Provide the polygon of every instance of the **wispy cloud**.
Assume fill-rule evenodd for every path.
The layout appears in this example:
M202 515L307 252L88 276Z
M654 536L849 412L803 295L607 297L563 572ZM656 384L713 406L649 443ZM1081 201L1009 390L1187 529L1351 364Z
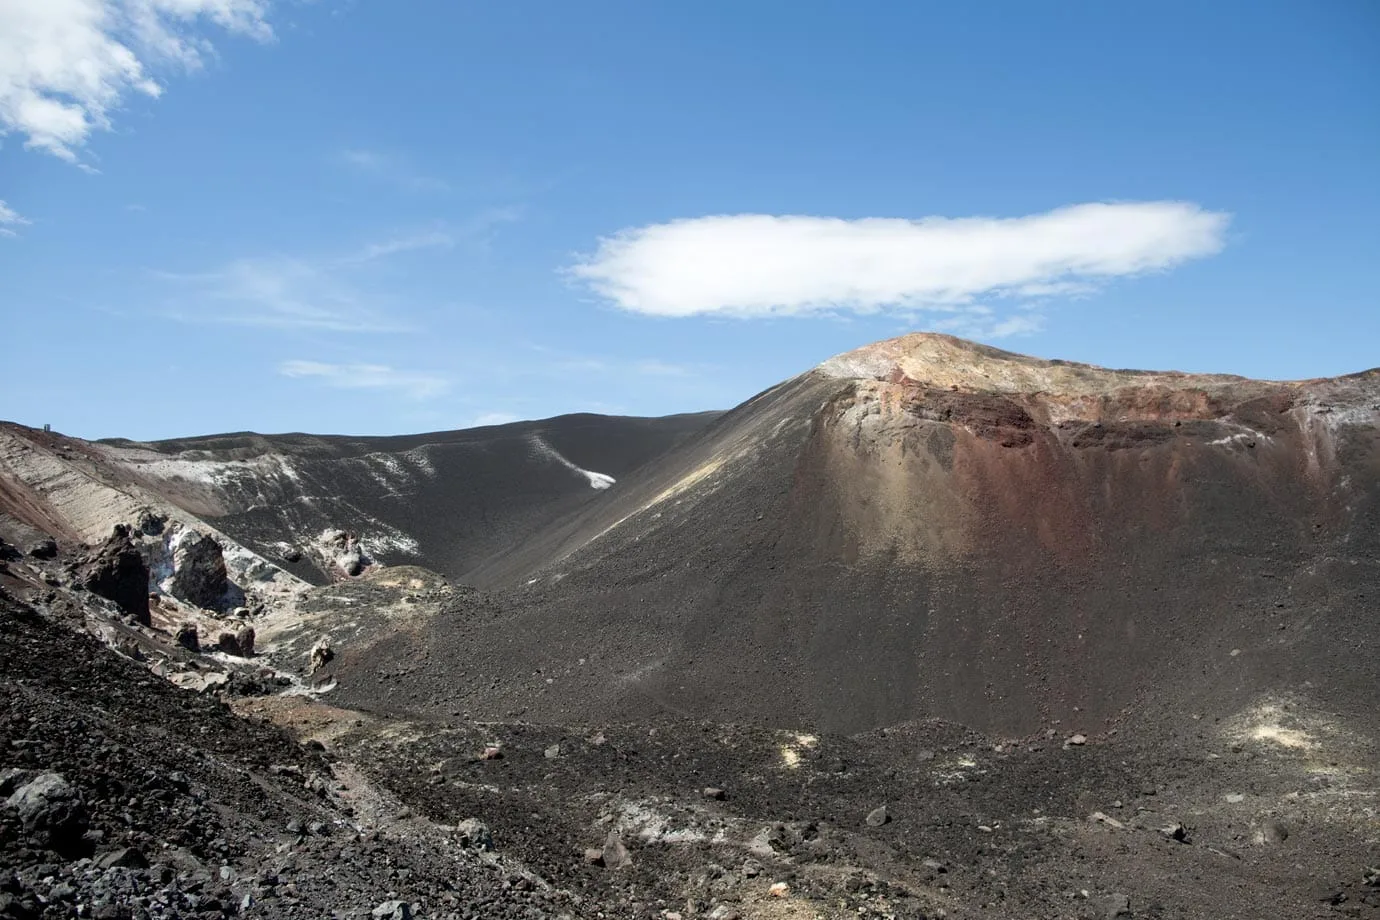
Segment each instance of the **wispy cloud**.
M442 375L396 369L387 365L371 364L336 364L305 360L290 360L279 365L279 373L286 377L312 379L332 388L390 390L396 391L412 399L423 400L443 395L450 390L451 381Z
M236 259L214 270L201 273L156 272L155 276L180 289L166 315L178 321L348 333L393 333L415 331L414 324L394 314L395 295L378 280L377 266L389 259L424 250L448 248L456 244L456 235L441 228L373 241L345 254L313 257L278 255Z
M471 420L465 427L480 427L508 424L520 420L520 416L507 412L498 411L482 413Z
M1044 329L1044 318L1032 305L1009 315L1001 315L986 305L972 305L948 317L930 321L928 325L936 331L946 332L970 339L991 340L1031 335Z
M469 246L481 252L488 252L500 228L523 220L524 208L518 204L486 208L463 221L456 228L457 232Z
M171 318L186 322L213 323L283 329L296 329L354 333L410 331L411 325L389 318L375 301L328 264L285 256L236 260L216 271L200 274L158 273L158 277L182 287L182 292L169 314Z
M713 369L706 366L674 363L656 358L633 359L587 355L535 343L527 343L526 347L544 356L544 360L536 364L524 363L520 366L528 373L550 375L611 376L632 379L647 377L660 378L689 378Z
M212 46L199 29L206 21L230 32L267 42L274 37L266 18L268 0L0 0L0 135L16 132L25 137L25 145L73 163L92 132L111 128L110 115L131 92L157 98L164 89L149 73L160 66L188 71L199 68Z
M978 306L978 297L1010 301L1014 310L1041 298L1090 292L1109 279L1160 270L1220 251L1230 216L1188 202L1085 203L1020 218L847 219L749 214L703 217L628 229L602 240L596 252L573 265L569 273L618 307L635 313L671 317L714 315L741 317L794 316L833 312L875 313L932 310L969 315L971 320L990 319L993 335L1025 332L1039 319L1018 314L998 319Z
M0 236L17 236L16 227L28 225L30 221L11 208L4 200L0 200Z
M427 174L413 166L409 159L400 154L357 148L341 151L338 156L339 161L355 172L371 176L407 191L422 193L444 193L452 190L451 183L444 179Z
M454 245L454 238L448 233L439 230L391 239L378 243L367 244L356 252L341 259L341 264L358 264L373 261L400 253L427 248L447 248Z

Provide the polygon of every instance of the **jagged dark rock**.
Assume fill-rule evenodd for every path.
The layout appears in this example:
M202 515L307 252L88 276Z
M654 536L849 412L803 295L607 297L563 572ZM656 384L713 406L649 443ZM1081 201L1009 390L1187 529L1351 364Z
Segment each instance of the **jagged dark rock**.
M218 634L216 648L226 654L245 658L252 657L254 653L255 637L255 630L250 625L242 625L234 630L224 630Z
M226 606L230 585L222 548L217 540L209 535L190 529L176 535L173 544L173 571L168 590L174 596L207 610L219 610Z
M192 652L200 652L201 650L197 627L190 623L184 623L178 627L175 637L175 641L178 646Z
M150 623L149 596L149 571L141 553L131 540L128 528L118 524L106 542L81 567L81 582L88 590L113 602L139 623L146 625Z
M55 540L51 538L46 538L30 545L27 551L28 555L33 558L46 560L55 558L58 554L58 546Z
M136 526L142 533L152 536L158 536L163 533L168 520L167 516L151 509L143 509L136 519Z

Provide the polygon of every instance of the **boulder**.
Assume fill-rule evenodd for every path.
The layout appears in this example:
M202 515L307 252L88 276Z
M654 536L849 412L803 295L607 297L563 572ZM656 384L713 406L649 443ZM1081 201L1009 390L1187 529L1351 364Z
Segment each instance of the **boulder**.
M364 550L355 535L346 531L328 529L322 533L316 541L324 557L344 574L351 577L359 576L374 562Z
M610 832L607 836L603 845L601 853L604 867L612 870L621 868L630 865L632 861L628 851L620 835L616 832Z
M1189 842L1189 830L1181 823L1176 822L1165 826L1159 829L1161 834L1170 839L1181 843L1185 843Z
M147 859L140 849L132 847L126 847L103 854L95 860L96 865L101 868L119 867L141 869L150 867Z
M886 806L881 806L868 813L865 819L865 823L870 827L880 827L886 824L890 821L890 816Z
M495 848L492 834L487 825L477 819L471 818L459 823L456 827L456 833L462 846L466 848L484 851L491 851Z
M413 916L410 903L400 900L390 900L381 903L372 910L371 917L375 920L410 920Z
M334 658L334 653L328 642L327 638L323 637L309 650L308 674L314 674L331 662Z
M170 542L172 552L173 574L166 588L174 596L204 609L219 610L224 606L230 586L222 548L213 537L189 528L177 533Z
M240 655L243 657L252 657L255 652L255 647L256 633L252 626L246 624L239 627L235 633L235 637L240 649Z
M18 786L5 802L18 815L26 835L34 844L62 853L71 853L81 848L83 835L87 828L87 811L81 793L60 774L48 772L39 774Z
M80 567L79 578L86 589L117 604L121 610L143 625L150 624L149 594L149 571L141 554L130 538L128 527L117 524L108 540Z
M225 654L237 657L251 657L253 652L254 633L252 627L244 626L233 632L226 630L219 633L216 643L216 649ZM248 639L248 646L243 642Z
M356 577L362 573L366 565L365 557L361 549L356 545L336 556L337 565L349 576Z
M40 559L51 559L56 557L58 553L58 547L55 540L50 537L36 542L30 545L27 552L30 557Z
M196 653L201 651L198 632L196 626L191 623L184 623L178 629L175 639L177 645L189 651Z

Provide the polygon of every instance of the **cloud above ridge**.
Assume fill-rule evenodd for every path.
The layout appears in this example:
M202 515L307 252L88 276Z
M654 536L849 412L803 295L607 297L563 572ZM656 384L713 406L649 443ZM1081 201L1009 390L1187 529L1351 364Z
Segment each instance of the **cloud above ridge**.
M443 395L450 389L450 380L438 374L396 369L388 365L372 364L337 364L307 360L290 360L279 365L279 373L285 377L314 379L330 387L341 389L367 389L396 391L410 398L420 400Z
M571 276L619 308L641 314L669 317L716 315L740 317L795 316L831 312L871 313L928 309L960 314L981 299L1012 298L1028 302L1051 296L1090 292L1111 279L1162 270L1221 251L1230 216L1187 201L1080 204L1016 218L839 218L750 214L709 216L627 229L601 240L597 250L568 269Z

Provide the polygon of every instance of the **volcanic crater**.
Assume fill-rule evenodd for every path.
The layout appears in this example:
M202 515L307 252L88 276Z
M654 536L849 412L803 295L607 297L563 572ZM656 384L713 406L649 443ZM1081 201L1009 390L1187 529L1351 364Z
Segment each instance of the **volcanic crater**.
M584 415L393 439L236 433L153 443L85 441L4 422L0 429L0 917L762 917L1380 917L1380 715L1380 370L1302 382L1110 369L1023 356L941 335L915 333L842 354L727 411L645 420ZM149 606L131 613L130 588Z

